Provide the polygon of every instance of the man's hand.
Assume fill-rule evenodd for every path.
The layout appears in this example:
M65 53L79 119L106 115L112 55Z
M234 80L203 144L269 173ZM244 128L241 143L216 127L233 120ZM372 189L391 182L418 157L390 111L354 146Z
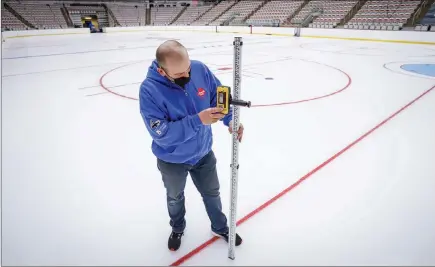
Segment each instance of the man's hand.
M209 108L200 112L198 115L204 125L209 125L215 123L221 119L226 115L220 112L224 111L223 110L223 108Z
M242 140L244 129L243 125L240 122L239 124L239 128L237 132L238 134L238 139L240 143ZM232 128L232 121L230 121L228 130L231 135L233 133Z

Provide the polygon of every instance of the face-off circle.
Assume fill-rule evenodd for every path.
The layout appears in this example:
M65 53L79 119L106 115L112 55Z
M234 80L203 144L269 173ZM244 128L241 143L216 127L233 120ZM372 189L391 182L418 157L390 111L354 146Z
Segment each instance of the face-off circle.
M348 88L351 83L351 79L349 75L340 69L321 63L308 60L292 58L283 58L278 60L264 61L256 64L252 63L245 64L242 72L259 74L252 79L244 79L243 83L244 97L248 99L253 103L252 107L276 106L294 104L317 100L332 96L341 92ZM100 85L108 92L121 97L133 100L138 100L137 96L140 84L145 77L148 66L145 61L131 63L112 69L101 76L100 81ZM223 84L232 84L233 74L227 70L231 67L218 67L214 72L219 78ZM119 82L125 80L127 75L130 77L137 77L135 82ZM315 73L316 79L311 79ZM281 67L276 65L278 61ZM290 64L283 63L292 61ZM290 81L289 77L294 77ZM220 73L219 69L224 72Z

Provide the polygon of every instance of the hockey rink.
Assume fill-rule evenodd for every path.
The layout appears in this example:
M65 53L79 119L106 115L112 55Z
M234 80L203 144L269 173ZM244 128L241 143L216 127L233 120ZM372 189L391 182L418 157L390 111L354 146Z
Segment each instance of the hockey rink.
M435 265L435 46L323 39L216 33L138 32L7 39L2 52L2 265L98 265L103 266L198 265ZM242 220L237 229L244 243L236 249L236 260L227 259L228 245L222 240L211 240L210 224L201 198L189 176L186 188L187 226L180 250L173 253L166 248L170 230L165 190L151 150L151 139L140 116L137 98L140 84L145 77L158 45L168 39L177 39L189 49L190 57L205 62L224 85L233 86L233 36L243 36L241 96L243 100L251 101L254 107L241 109L241 121L245 127L244 139L239 148L238 219ZM231 137L223 123L214 124L214 149L218 162L223 208L229 218Z

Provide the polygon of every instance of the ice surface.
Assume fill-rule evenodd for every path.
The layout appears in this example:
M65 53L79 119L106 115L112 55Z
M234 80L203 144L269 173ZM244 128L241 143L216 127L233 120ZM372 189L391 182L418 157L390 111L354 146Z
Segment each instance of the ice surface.
M108 93L100 84L121 95L137 98L139 85L145 76L158 44L169 38L176 38L188 48L191 58L205 61L224 84L232 86L232 68L234 34L157 32L141 32L9 39L2 47L2 249L3 265L169 265L210 238L210 225L200 196L189 179L186 190L187 227L181 249L175 253L167 250L167 239L170 232L165 193L150 147L151 141L140 116L137 101ZM435 250L435 92L431 92L315 173L297 187L237 228L245 243L236 249L236 260L227 259L227 244L219 240L182 264L191 265L435 265ZM251 35L237 35L245 38L242 53L242 98L258 105L292 102L285 105L241 109L241 120L245 127L245 135L240 147L238 218L243 217L314 169L435 84L433 79L400 70L401 63L434 63L435 49L430 46ZM221 123L214 128L214 150L217 156L224 210L229 215L231 137Z

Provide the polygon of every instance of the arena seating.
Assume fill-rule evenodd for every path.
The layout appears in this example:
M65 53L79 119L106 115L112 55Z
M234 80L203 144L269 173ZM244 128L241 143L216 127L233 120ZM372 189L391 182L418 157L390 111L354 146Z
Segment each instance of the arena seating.
M178 6L176 7L162 7L152 8L151 11L151 25L169 25L176 16L180 13L183 8L183 7Z
M146 10L143 3L142 4L129 5L113 4L107 4L108 8L110 8L113 13L121 26L141 26L145 25L145 18ZM136 9L135 5L138 7Z
M62 4L55 4L48 5L44 3L31 2L27 3L21 2L8 2L9 5L23 17L32 24L39 29L46 29L67 28L67 24L60 10Z
M260 22L270 20L277 20L281 23L285 22L287 18L291 16L296 10L300 8L304 1L303 0L299 1L278 0L276 1L271 1L267 3L259 10L250 17L246 22L249 24L256 24L256 22Z
M205 5L203 6L198 6L188 7L185 11L172 25L189 25L193 22L200 16L209 10L214 6L210 5Z
M351 1L323 1L323 14L314 19L313 23L312 23L311 27L317 28L321 27L322 28L332 28L337 26L345 17L358 2L357 0Z
M211 23L209 24L212 25L220 25L224 22L229 19L233 16L235 16L235 20L237 24L245 20L248 15L249 15L263 3L265 1L256 0L258 1L240 1L229 9L229 10L222 15L217 19Z
M228 8L236 2L233 0L231 1L223 1L219 3L215 6L209 11L202 16L201 18L196 21L191 24L193 25L207 25L213 21L216 17L220 15Z
M13 30L24 30L28 28L27 26L18 19L11 13L2 5L1 12L2 18L1 25L2 29Z
M422 1L416 0L390 1L380 0L369 0L349 22L345 26L345 28L358 29L394 30L398 30L404 25L414 12L420 3Z
M338 26L354 7L358 4L359 0L308 0L244 0L240 1L232 0L224 0L216 4L212 4L186 7L182 6L169 6L161 7L157 5L151 8L149 21L151 25L219 25L232 19L229 25L249 25L266 26L271 25L290 26L298 25L314 8L320 8L322 14L314 19L309 27L331 28ZM344 28L359 29L369 29L400 30L408 22L415 22L410 20L423 0L369 0L359 10L344 26ZM67 28L67 23L61 11L63 4L54 1L49 4L45 2L24 1L6 1L10 6L28 22L40 29ZM112 12L121 26L135 26L146 25L146 17L147 11L143 3L138 0L127 3L105 0L97 2L101 4L105 3ZM15 30L30 29L10 12L2 6L2 29ZM420 20L417 30L433 30L429 25L435 25L435 3L421 22ZM102 5L91 13L97 15L99 24L105 26L114 21ZM81 24L81 11L76 10L84 7L72 6L65 4L70 9L69 14L74 24Z
M323 12L321 15L314 19L312 25L309 27L317 27L321 25L329 27L335 27L349 12L353 7L357 4L358 0L344 1L333 1L317 0L313 0L308 3L291 21L292 24L300 24L303 20L313 9L318 8Z

